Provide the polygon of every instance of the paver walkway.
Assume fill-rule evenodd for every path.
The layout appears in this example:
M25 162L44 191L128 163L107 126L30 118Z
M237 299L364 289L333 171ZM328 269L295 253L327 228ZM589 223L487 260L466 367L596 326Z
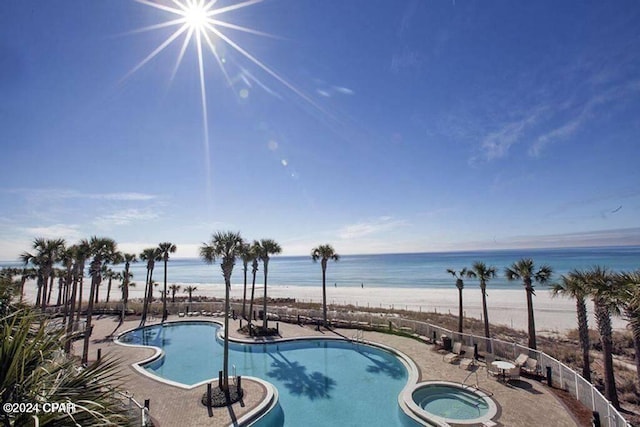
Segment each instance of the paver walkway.
M105 317L95 322L90 354L94 358L98 348L102 348L102 355L111 354L120 358L123 371L127 376L126 387L139 402L150 399L150 414L162 426L226 426L249 411L265 398L266 392L261 384L243 380L243 387L246 392L244 406L234 404L230 413L227 409L214 409L213 417L209 417L208 411L200 402L200 398L206 390L205 386L187 390L154 380L139 373L131 367L132 363L145 359L153 354L152 349L121 346L105 339L113 330L118 323L113 317ZM576 422L552 393L542 383L523 378L514 385L503 384L488 376L485 369L481 367L467 379L466 384L477 384L481 389L490 391L499 408L495 421L504 426L525 427L536 425L545 425L562 427L577 426ZM445 380L460 382L465 380L469 372L443 361L442 355L434 351L434 347L412 339L378 332L364 331L364 339L395 348L410 357L420 369L420 381L431 380ZM317 331L314 327L280 323L280 333L283 338L318 336L353 337L354 329L337 329L333 331ZM238 321L230 321L231 337L242 338L236 331L239 326ZM139 320L125 322L118 332L137 327ZM179 318L171 315L169 320L203 320L211 318ZM81 349L81 343L77 342L75 347Z

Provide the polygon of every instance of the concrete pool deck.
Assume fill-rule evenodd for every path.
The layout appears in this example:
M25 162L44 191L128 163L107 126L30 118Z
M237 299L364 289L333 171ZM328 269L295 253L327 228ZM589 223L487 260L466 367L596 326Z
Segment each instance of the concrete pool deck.
M230 408L214 408L212 418L207 408L200 403L200 398L206 391L205 385L189 390L177 387L155 380L136 371L131 365L154 355L154 349L118 345L108 338L117 324L115 316L103 316L95 320L89 355L90 361L96 358L97 350L101 348L102 356L116 356L120 362L121 372L125 377L124 389L130 392L138 402L143 403L145 399L150 399L150 415L161 426L227 426L248 413L265 399L267 391L260 383L242 380L245 394L242 404L236 403ZM483 390L491 392L498 406L498 414L494 419L499 425L521 427L544 424L561 427L578 425L552 392L539 382L524 378L512 385L503 384L488 376L484 368L479 368L465 383L478 384ZM409 338L376 332L364 331L364 340L392 347L410 357L419 368L419 381L436 380L463 382L470 372L443 361L442 355L433 350L433 346ZM350 339L356 332L352 329L336 329L332 331L318 331L312 326L301 326L280 322L279 327L282 338L344 336ZM168 321L224 320L219 318L170 316ZM115 334L138 327L139 319L126 320ZM236 332L240 322L230 320L231 337L247 339ZM75 341L74 352L82 351L82 341ZM152 319L147 325L159 323L159 319Z

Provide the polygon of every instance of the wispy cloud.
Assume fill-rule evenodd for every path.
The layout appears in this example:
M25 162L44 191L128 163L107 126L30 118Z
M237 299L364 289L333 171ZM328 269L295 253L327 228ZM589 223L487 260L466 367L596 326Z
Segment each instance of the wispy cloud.
M487 161L498 159L506 156L513 145L521 141L526 130L531 128L538 123L542 114L547 108L543 106L539 106L531 111L526 113L525 116L502 124L500 128L490 133L482 139L481 146L482 157ZM473 160L477 160L475 157Z
M128 225L134 222L154 220L160 217L156 212L149 210L127 209L124 210L101 216L94 220L94 225L105 228L116 226Z
M64 238L70 240L79 239L82 234L79 229L80 226L68 224L55 224L47 226L25 227L24 234L36 237L53 238Z
M572 116L561 125L539 136L529 149L529 156L538 157L544 148L553 143L569 138L583 127L593 115L594 111L601 106L614 102L617 102L640 91L640 81L633 81L624 85L611 88L591 98Z
M97 193L85 193L74 190L64 189L40 189L18 188L1 190L7 193L18 194L31 199L35 198L42 199L88 199L99 200L122 201L147 201L157 199L158 195L134 192Z
M342 239L347 239L360 238L366 236L388 231L407 225L407 221L403 220L395 219L389 216L384 216L369 221L365 221L345 226L339 230L338 236Z

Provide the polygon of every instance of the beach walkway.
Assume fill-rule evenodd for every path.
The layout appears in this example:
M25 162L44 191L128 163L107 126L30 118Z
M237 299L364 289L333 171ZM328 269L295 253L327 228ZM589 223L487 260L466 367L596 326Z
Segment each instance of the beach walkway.
M154 352L151 348L126 347L116 344L110 339L106 339L117 325L117 318L104 316L96 320L90 350L90 359L95 359L98 348L102 349L102 356L116 356L120 361L121 372L126 376L125 387L139 403L150 398L150 414L159 426L228 426L254 408L266 397L266 391L261 384L243 379L244 398L242 403L236 403L230 408L213 408L213 416L209 415L208 409L199 402L206 389L204 385L191 390L187 390L164 383L143 375L132 368L131 364L152 356ZM541 383L525 378L511 385L503 384L488 376L482 366L466 383L476 384L484 390L490 391L499 408L498 415L495 419L499 425L521 427L534 425L573 426L578 425L555 395ZM464 381L470 372L443 361L442 355L434 351L434 347L413 339L379 332L364 331L364 340L379 343L397 349L411 358L419 368L420 374L419 381L432 380ZM279 327L282 338L317 336L353 336L355 331L351 329L337 329L333 331L318 331L312 326L301 326L280 322ZM139 319L126 321L118 333L138 326ZM236 332L240 322L230 320L231 337L245 338ZM212 318L180 318L171 315L169 321L188 320L204 320ZM73 349L81 351L81 342L77 340ZM158 323L157 319L146 324Z

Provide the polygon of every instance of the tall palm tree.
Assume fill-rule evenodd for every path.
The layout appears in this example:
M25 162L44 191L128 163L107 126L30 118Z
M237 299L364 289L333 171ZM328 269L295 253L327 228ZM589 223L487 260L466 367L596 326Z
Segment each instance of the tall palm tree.
M523 258L505 269L505 275L508 281L518 280L522 280L526 293L527 301L528 323L528 347L535 350L537 348L533 302L533 296L535 295L534 282L538 283L542 285L548 282L552 274L552 268L546 265L542 266L536 271L533 259Z
M44 310L48 304L47 282L49 282L49 289L53 284L54 276L53 265L57 262L59 257L65 246L65 239L50 239L36 238L33 245L34 249L38 252L37 256L43 259L42 268L43 266L43 281L41 301L41 309Z
M188 286L186 286L184 290L185 293L188 293L188 303L189 301L188 311L191 311L192 295L192 293L196 291L198 287L190 285Z
M136 254L127 253L123 253L122 255L125 266L122 276L122 312L121 321L123 321L127 310L129 293L130 280L133 275L130 272L130 267L132 263L136 263L138 260Z
M75 325L79 322L81 298L82 280L83 272L86 259L89 255L89 241L83 239L78 244L71 246L71 254L74 261L72 270L71 291L66 330L65 351L68 355L71 351L71 339ZM78 309L76 314L76 299L78 302ZM78 297L78 287L80 287L80 292Z
M589 353L590 348L586 302L589 293L588 276L583 272L578 270L574 270L565 275L561 275L559 283L554 283L551 290L553 298L558 295L570 298L576 300L576 309L578 324L579 339L582 351L583 364L582 371L582 377L591 383L591 377Z
M328 323L327 319L326 284L326 269L328 260L338 261L340 257L335 251L333 247L329 244L324 245L320 245L312 249L311 256L314 263L320 260L322 272L322 282L323 304L323 318L324 326L327 327Z
M150 248L144 249L140 255L140 259L147 262L147 272L145 286L145 293L143 303L143 309L141 318L140 327L145 325L149 307L152 300L153 290L153 273L155 262L161 260L161 254L159 248Z
M615 408L619 409L620 405L618 399L613 366L612 322L611 318L613 314L619 314L620 299L622 290L618 282L615 281L612 273L605 268L596 266L587 271L588 281L590 292L594 305L594 312L599 332L603 355L605 396Z
M175 294L180 290L181 286L176 284L172 284L169 288L171 292L172 298L172 303L175 303Z
M177 249L176 245L170 242L164 242L159 244L158 248L162 259L164 263L164 285L162 295L163 308L162 311L162 323L167 319L167 303L166 301L168 293L167 290L167 266L169 259L169 254L174 253Z
M88 239L83 239L78 243L76 269L74 273L74 279L78 287L78 304L76 316L76 322L79 322L82 310L83 292L83 286L85 267L86 261L90 256L90 243Z
M622 291L622 295L624 315L632 331L635 356L635 361L638 380L638 384L640 384L640 270L633 272L623 272L616 275L615 279Z
M496 268L492 266L488 267L484 262L477 261L472 264L472 268L466 272L468 278L477 278L480 283L480 287L482 294L483 315L484 325L484 332L487 339L487 351L491 353L490 331L489 327L488 312L486 297L487 297L486 287L489 280L495 277L496 273Z
M251 245L248 243L244 243L240 251L240 257L243 263L243 276L244 280L243 291L242 313L242 317L246 319L246 310L247 288L247 278L248 266L249 262L253 261L252 256Z
M271 239L260 239L260 258L263 262L264 282L263 312L263 330L266 331L268 326L267 311L267 286L268 266L270 258L270 255L278 254L282 252L282 248L278 243Z
M20 293L19 302L22 303L24 298L24 288L27 280L37 279L37 273L36 269L24 266L21 269L20 289Z
M86 364L88 360L89 345L92 332L92 318L94 302L94 295L102 279L101 275L102 271L103 263L108 262L116 251L116 243L113 239L107 238L100 238L93 236L90 240L91 255L93 256L90 266L91 281L89 301L87 308L86 325L84 337L84 342L82 358L82 363Z
M40 305L41 309L44 310L47 304L47 288L48 282L53 280L53 266L58 260L59 256L64 249L65 243L64 239L47 239L39 237L34 240L32 246L35 252L34 253L24 252L20 257L25 266L30 263L36 267L38 276L37 277L38 294L36 300L36 306Z
M583 271L573 270L567 274L560 276L560 283L554 283L551 289L551 295L554 297L559 295L576 300L576 313L578 317L578 335L580 342L580 347L582 350L582 377L591 383L591 364L589 358L589 350L591 346L589 342L589 327L587 315L587 305L586 300L589 295L589 281L587 275Z
M225 282L225 307L224 330L223 382L223 390L228 392L229 388L229 378L228 362L229 354L228 341L230 297L231 277L236 258L240 255L244 243L240 234L235 232L217 232L213 234L210 242L200 247L200 256L207 264L213 264L218 256L222 258L221 267Z
M459 298L459 305L458 328L458 332L461 333L463 332L463 292L464 284L463 279L467 274L467 269L466 267L458 272L452 269L447 269L447 272L451 274L456 280L456 286L458 290Z
M253 308L255 296L255 291L256 277L259 266L259 257L261 250L259 242L255 241L251 245L249 250L251 255L252 261L252 284L250 302L248 321L249 323L249 331L251 331L253 320Z

